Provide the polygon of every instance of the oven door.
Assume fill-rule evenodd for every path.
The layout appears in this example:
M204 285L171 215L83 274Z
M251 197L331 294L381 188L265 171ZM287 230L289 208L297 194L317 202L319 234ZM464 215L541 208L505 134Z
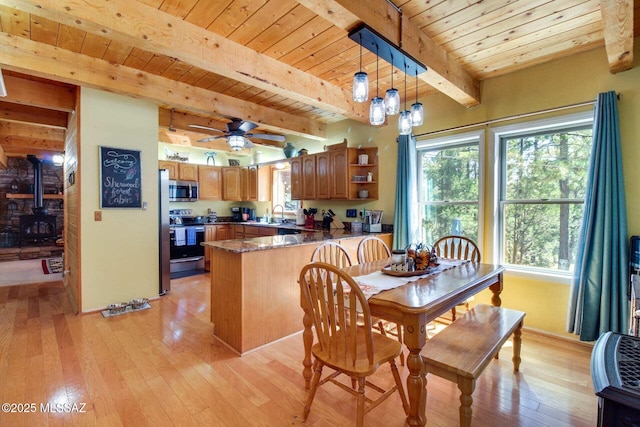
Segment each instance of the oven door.
M171 278L175 278L182 277L193 274L204 273L204 248L201 244L204 240L204 226L186 226L182 227L170 227L170 266Z

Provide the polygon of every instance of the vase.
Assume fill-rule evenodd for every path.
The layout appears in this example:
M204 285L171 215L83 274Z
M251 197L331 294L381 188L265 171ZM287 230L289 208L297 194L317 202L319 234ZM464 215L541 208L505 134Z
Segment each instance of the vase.
M296 153L296 148L289 141L283 149L284 154L286 158L293 158Z

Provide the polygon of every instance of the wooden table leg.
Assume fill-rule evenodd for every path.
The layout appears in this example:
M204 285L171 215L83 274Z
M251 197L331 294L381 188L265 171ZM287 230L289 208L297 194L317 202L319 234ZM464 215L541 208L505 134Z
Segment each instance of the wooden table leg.
M503 289L502 276L502 274L499 274L497 278L498 280L497 282L489 286L489 288L491 291L493 295L492 294L491 302L493 306L501 306L501 300L500 295Z
M303 370L303 375L305 382L305 389L309 390L310 386L310 381L312 376L312 372L311 365L312 367L311 356L311 349L313 342L312 320L310 315L308 311L304 309L303 323L304 327L303 336L304 349Z
M407 358L406 363L409 373L407 380L407 391L409 403L409 414L407 418L407 422L409 426L424 426L426 422L426 373L420 352L426 341L426 323L422 317L418 316L411 319L405 319L404 327L404 342L409 350L409 354Z

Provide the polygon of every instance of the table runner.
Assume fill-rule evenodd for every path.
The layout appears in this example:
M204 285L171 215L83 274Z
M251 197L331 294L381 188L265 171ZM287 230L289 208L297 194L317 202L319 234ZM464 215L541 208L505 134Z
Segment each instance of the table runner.
M459 260L438 258L439 266L431 271L423 275L406 277L388 275L379 271L374 272L363 276L354 277L367 299L374 295L386 290L389 290L423 278L464 264L470 262L467 260Z

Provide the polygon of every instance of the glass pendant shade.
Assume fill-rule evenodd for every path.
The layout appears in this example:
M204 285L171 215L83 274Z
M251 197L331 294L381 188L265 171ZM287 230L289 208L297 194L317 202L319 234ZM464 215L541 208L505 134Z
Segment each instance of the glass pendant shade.
M229 145L232 149L233 151L237 151L241 150L244 146L244 137L236 135L232 135L230 136L229 136L227 141Z
M383 98L377 96L371 99L369 116L370 120L370 124L375 126L384 124L385 118L385 109L384 102Z
M424 120L424 112L423 105L419 102L414 102L416 103L412 104L411 111L412 126L414 127L422 125Z
M395 115L399 113L400 101L399 92L396 88L391 88L386 91L384 102L387 115Z
M410 135L412 126L411 111L405 110L400 113L398 121L398 129L400 135Z
M366 102L369 97L369 84L368 77L367 73L361 71L354 74L353 84L352 91L353 100L356 102Z

